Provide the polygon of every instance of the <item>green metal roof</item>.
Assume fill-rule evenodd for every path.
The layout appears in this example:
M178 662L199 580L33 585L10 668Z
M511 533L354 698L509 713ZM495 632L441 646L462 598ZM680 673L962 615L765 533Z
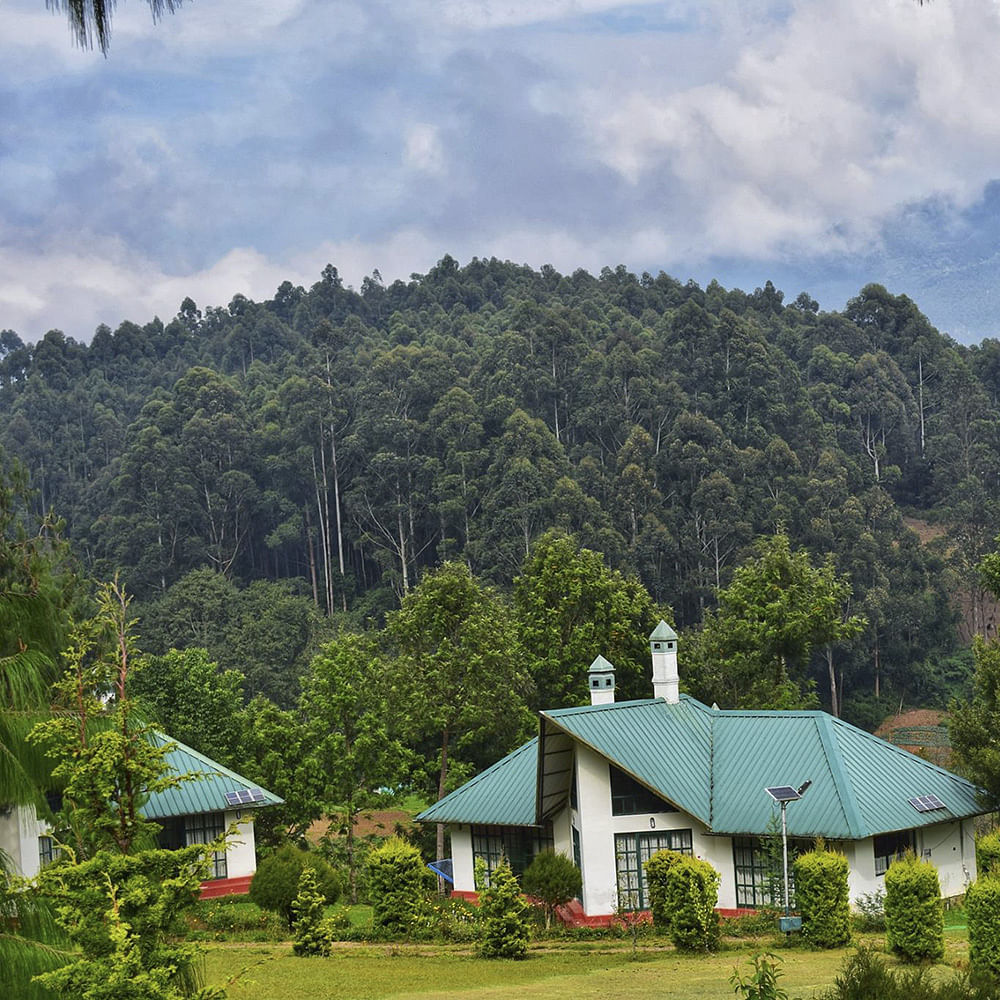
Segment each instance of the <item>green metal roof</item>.
M153 738L157 746L172 745L165 757L171 771L178 774L190 774L196 777L168 790L152 795L143 807L144 814L150 819L159 820L171 817L238 809L260 808L265 806L283 804L284 800L265 789L260 789L264 796L262 801L235 806L227 804L225 796L227 792L246 791L259 788L256 783L228 769L195 750L161 733L154 733Z
M711 709L685 695L676 705L656 699L541 712L542 756L552 752L565 757L565 745L553 737L562 733L588 746L664 798L703 822L715 834L766 834L778 807L765 791L768 786L813 783L803 797L786 808L790 836L854 839L981 814L976 786L943 769L825 713L813 711L784 712ZM422 814L418 819L458 822L528 825L551 813L567 784L560 778L564 765L550 767L537 758L540 744L535 739ZM921 795L936 795L945 808L919 813L907 800ZM538 805L532 814L529 801Z
M416 819L423 822L468 823L495 825L529 826L536 824L536 777L538 739L534 738L521 747L418 815Z

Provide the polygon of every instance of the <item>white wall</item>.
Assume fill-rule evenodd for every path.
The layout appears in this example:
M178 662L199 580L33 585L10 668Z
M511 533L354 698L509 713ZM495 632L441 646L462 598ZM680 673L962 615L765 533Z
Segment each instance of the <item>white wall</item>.
M34 806L17 806L7 816L0 816L0 848L11 860L14 872L29 878L36 876L40 868L38 838L46 833L47 828L45 824L37 820Z
M253 814L250 809L240 811L226 811L225 816L226 830L235 824L237 828L236 835L227 839L226 849L227 877L231 878L252 875L256 872L256 858Z
M916 854L932 862L938 870L942 897L949 898L963 894L968 886L976 877L974 826L972 819L938 824L916 830ZM852 906L859 896L884 890L884 875L875 876L874 846L872 837L844 845L849 865L849 890Z
M474 878L474 867L472 847L471 827L466 824L448 826L451 840L451 854L453 862L453 890L471 892L475 891Z

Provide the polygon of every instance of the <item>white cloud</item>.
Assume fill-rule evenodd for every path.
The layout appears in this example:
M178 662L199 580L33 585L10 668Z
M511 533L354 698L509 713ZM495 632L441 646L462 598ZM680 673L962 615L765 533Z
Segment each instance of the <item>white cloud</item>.
M439 175L444 173L445 167L444 151L438 128L428 123L414 123L407 128L405 139L404 164L423 173Z
M580 104L592 128L595 154L636 187L667 178L678 190L678 203L686 203L708 249L717 254L771 255L784 246L822 251L829 232L844 233L845 248L866 245L879 222L909 202L944 196L962 208L978 197L996 170L995 146L1000 135L1000 110L994 97L1000 87L1000 22L996 5L965 0L919 7L908 0L876 4L861 0L836 3L800 2L782 32L755 37L723 79L665 94L640 86L623 95L585 86Z

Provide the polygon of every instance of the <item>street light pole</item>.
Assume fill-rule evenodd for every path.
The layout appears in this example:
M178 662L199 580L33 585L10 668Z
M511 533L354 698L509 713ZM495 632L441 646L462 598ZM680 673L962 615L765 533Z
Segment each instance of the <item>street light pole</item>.
M791 786L775 786L765 789L772 799L780 804L781 814L783 859L784 918L781 922L783 930L799 929L801 925L801 918L797 917L793 920L790 916L789 883L787 837L786 809L788 802L799 800L811 784L811 780L807 780L797 789Z

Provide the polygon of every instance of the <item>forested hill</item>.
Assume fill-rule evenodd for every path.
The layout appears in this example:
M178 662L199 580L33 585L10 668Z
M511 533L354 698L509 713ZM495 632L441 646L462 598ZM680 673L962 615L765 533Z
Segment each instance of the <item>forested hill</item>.
M533 541L552 526L564 529L628 575L636 575L682 628L695 625L757 538L783 528L819 562L829 552L854 588L853 608L869 621L864 633L840 654L848 703L859 718L874 687L911 702L940 700L962 672L953 595L966 593L976 629L986 628L975 566L1000 532L1000 341L964 348L932 328L912 301L869 285L839 313L823 313L805 293L789 305L771 284L751 294L607 268L597 277L476 259L463 267L447 256L428 274L385 286L376 272L355 292L328 266L310 290L285 283L263 304L236 295L229 307L201 310L187 298L174 319L99 328L88 347L53 330L31 348L9 330L0 335L0 446L30 468L40 510L58 512L87 572L106 578L116 571L149 609L187 601L208 641L226 630L210 616L241 603L245 621L259 621L283 601L301 633L301 606L315 604L317 621L333 613L378 618L431 567L453 556L467 561L476 576L508 588ZM938 541L923 546L903 516L937 524Z

